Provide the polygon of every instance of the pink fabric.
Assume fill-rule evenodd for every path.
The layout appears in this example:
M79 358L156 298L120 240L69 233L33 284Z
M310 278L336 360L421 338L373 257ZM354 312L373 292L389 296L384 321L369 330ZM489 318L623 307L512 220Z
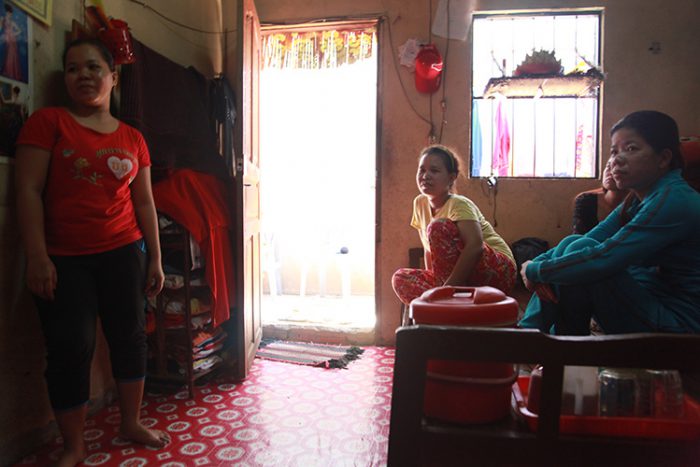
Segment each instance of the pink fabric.
M576 137L575 154L575 164L574 173L575 175L580 173L582 167L583 143L583 125L579 125L577 131Z
M398 270L392 277L392 285L396 294L404 304L409 305L412 300L418 297L431 288L442 286L450 275L464 247L463 243L459 235L459 230L454 222L446 219L436 219L428 227L427 232L430 245L432 264L432 270L404 268ZM488 285L499 289L508 294L513 287L516 279L516 267L514 263L508 256L496 251L484 242L483 247L483 255L465 285L474 286L481 286Z
M509 154L511 141L506 111L503 108L503 99L499 99L497 105L495 119L495 127L496 131L495 136L494 151L492 161L492 165L493 173L499 176L508 176L510 167Z

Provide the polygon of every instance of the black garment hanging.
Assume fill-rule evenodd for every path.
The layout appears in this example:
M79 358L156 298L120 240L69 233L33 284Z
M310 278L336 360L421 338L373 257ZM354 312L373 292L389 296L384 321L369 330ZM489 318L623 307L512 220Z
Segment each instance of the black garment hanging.
M133 43L136 60L133 64L123 65L121 86L120 117L124 122L140 130L144 136L151 155L153 180L157 181L166 177L173 169L187 168L225 178L230 174L220 153L216 133L210 124L210 91L211 81L192 67L185 68L156 52L134 39Z
M211 110L216 123L216 127L219 138L222 143L224 160L230 172L229 173L233 172L234 157L233 138L233 129L235 121L237 115L235 97L233 90L225 76L214 78L211 88Z

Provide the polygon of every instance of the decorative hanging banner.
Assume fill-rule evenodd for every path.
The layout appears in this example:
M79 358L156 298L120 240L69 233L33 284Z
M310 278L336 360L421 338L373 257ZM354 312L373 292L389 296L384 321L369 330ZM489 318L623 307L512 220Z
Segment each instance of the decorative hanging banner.
M375 29L368 29L312 31L306 32L274 32L263 36L263 68L299 68L308 69L331 68L370 58L376 53L376 38Z

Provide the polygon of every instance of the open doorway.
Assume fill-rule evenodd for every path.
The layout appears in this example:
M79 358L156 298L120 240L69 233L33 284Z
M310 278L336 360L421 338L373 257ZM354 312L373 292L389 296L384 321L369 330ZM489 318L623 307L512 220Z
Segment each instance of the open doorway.
M263 27L260 82L261 266L263 285L261 310L263 325L316 327L363 332L373 329L375 324L375 257L377 49L376 23L341 22L316 26Z

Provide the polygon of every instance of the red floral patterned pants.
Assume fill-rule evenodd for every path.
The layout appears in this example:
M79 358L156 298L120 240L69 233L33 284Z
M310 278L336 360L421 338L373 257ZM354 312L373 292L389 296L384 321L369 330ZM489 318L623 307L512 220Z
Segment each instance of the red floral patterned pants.
M435 219L428 227L427 232L431 255L432 270L420 269L402 268L395 272L392 278L392 285L395 292L401 301L407 305L425 291L435 287L442 286L450 275L465 245L460 237L458 227L454 222L447 219ZM495 250L484 242L482 256L465 285L474 286L481 286L488 285L499 289L508 294L513 287L516 279L516 266L513 260L506 255Z

